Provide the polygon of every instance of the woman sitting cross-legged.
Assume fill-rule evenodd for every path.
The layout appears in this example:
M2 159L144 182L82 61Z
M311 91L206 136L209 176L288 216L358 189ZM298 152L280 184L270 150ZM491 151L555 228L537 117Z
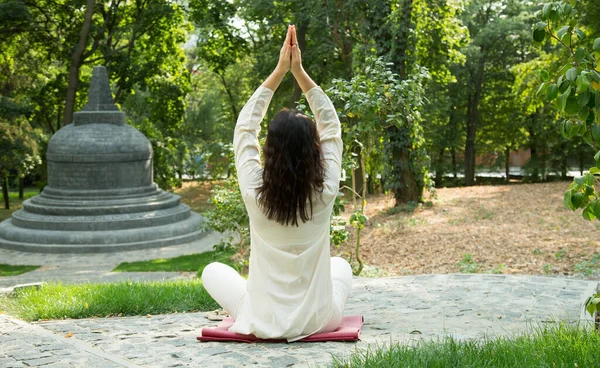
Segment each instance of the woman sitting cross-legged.
M255 92L241 111L234 133L234 149L239 185L250 220L251 244L248 280L244 279L231 267L216 262L207 266L202 273L202 281L207 291L236 321L229 331L245 334L252 334L259 338L283 338L294 341L318 332L332 332L340 325L352 282L352 269L346 261L338 257L330 258L330 215L339 188L342 148L340 123L333 105L322 89L315 84L302 67L300 51L296 43L295 28L290 25L276 69ZM260 126L274 92L289 69L305 94L316 121L298 111L285 109L278 112L270 123L263 151L264 165L261 165L258 137Z

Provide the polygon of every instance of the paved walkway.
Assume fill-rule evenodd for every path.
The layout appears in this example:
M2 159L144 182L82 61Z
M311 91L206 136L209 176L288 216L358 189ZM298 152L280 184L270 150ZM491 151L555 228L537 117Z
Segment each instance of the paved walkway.
M571 279L530 276L456 274L458 275L425 275L374 279L356 278L346 313L365 315L365 323L360 343L300 343L286 344L198 343L195 338L203 327L216 325L199 313L177 314L147 317L105 318L56 321L27 324L0 314L0 367L42 366L47 367L222 367L300 367L329 365L332 361L331 354L342 357L357 348L364 348L373 343L383 344L392 341L408 342L450 335L460 339L479 338L498 335L511 336L533 326L551 325L557 320L574 323L591 321L582 311L582 302L598 287L597 282ZM72 332L72 338L64 337Z

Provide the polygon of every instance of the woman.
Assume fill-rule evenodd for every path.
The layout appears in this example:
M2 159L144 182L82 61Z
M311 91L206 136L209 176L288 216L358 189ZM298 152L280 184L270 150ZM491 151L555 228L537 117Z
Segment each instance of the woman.
M352 272L349 264L340 257L330 258L330 215L339 187L342 147L340 122L331 101L302 68L300 51L296 43L295 26L289 26L278 64L273 72L255 92L240 113L234 133L234 149L239 185L250 219L251 245L248 280L244 280L233 268L220 263L211 263L202 272L202 280L207 292L236 320L230 330L241 334L252 334L260 338L283 338L294 341L318 332L332 332L339 326L352 284ZM305 94L316 121L295 110L282 109L269 124L266 142L263 148L264 168L261 166L258 137L260 125L273 95L286 73L290 70Z

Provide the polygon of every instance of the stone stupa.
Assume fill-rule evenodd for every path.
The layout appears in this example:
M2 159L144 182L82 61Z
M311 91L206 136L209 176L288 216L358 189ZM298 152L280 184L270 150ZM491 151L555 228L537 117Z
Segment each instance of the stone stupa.
M48 183L41 194L23 202L23 208L13 213L12 218L0 223L0 248L34 252L55 253L74 253L109 252L158 247L189 242L199 238L204 234L200 229L203 218L180 201L180 197L160 189L153 181L153 152L150 142L142 133L126 123L125 113L120 111L113 101L106 68L99 66L94 68L87 102L82 111L76 112L72 123L59 130L50 140L47 151Z

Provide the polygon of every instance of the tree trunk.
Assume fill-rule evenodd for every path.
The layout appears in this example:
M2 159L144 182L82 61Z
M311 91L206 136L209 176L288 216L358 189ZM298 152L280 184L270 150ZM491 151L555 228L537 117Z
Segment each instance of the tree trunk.
M398 12L401 14L400 25L398 29L398 33L394 38L395 47L391 47L395 54L393 57L396 70L402 79L406 78L408 74L408 65L407 61L408 55L407 51L409 48L409 39L411 38L412 18L413 0L402 0L398 7L402 9Z
M534 120L533 115L531 116L532 124L528 130L529 134L529 138L530 156L529 165L531 168L531 179L533 182L537 182L539 178L539 166L537 150L537 137L533 128L533 124Z
M388 129L388 139L394 142L391 152L395 175L395 179L397 182L392 184L392 189L395 199L395 207L410 201L417 202L421 201L423 188L418 184L414 175L410 167L410 151L411 147L407 145L408 140L406 136L408 135L404 128L394 126ZM398 142L405 142L403 145Z
M363 170L364 172L362 165L364 161L363 158L363 153L361 147L357 145L355 148L355 152L356 152L358 156L356 158L358 162L358 168L356 169L355 178L356 183L355 184L356 189L357 193L361 193L365 184L365 179L363 176Z
M467 129L465 151L465 185L469 186L475 184L475 169L476 155L475 144L477 128L479 121L479 104L481 99L484 75L485 59L485 50L483 46L480 46L480 56L477 68L473 73L471 80L473 89L469 92L467 112L468 110L467 123Z
M230 102L230 106L233 114L233 121L236 121L238 117L238 113L233 95L226 80L223 75L219 73L220 74L218 74L221 80L222 84L226 91Z
M23 177L19 177L19 199L23 200L24 198L24 179Z
M579 161L580 175L583 176L584 170L584 151L580 146L579 151Z
M94 8L95 0L87 0L87 6L83 24L81 30L78 44L73 52L69 72L69 77L63 123L66 125L72 123L79 75L79 69L83 62L82 56L86 48L89 31L91 27Z
M441 185L443 178L444 173L443 166L445 147L441 147L439 151L439 153L435 170L436 170L435 179L435 183L436 187Z
M302 22L296 26L296 37L299 49L302 53L306 48L306 41L307 25L303 22ZM298 83L294 80L294 87L291 104L292 108L296 106L296 102L300 100L302 93L302 91Z
M470 186L474 184L475 174L475 140L477 120L477 115L478 113L474 95L470 94L468 101L468 113L466 139L464 163L465 169L464 168L465 176L465 185Z
M510 147L508 146L506 146L505 151L505 167L506 183L508 184L510 181Z
M453 176L456 180L457 176L457 164L456 155L456 151L454 147L452 147L451 150L451 154L452 168Z
M566 151L567 153L567 146L566 142L562 142L560 146L561 158L560 157L561 165L560 163L561 169L561 175L563 180L566 180L568 175L568 157Z
M10 205L8 189L8 176L3 177L2 190L4 201L5 209L8 210L10 209Z
M368 194L372 195L375 194L374 183L374 179L376 176L377 175L372 172L368 174L367 181L367 190Z

